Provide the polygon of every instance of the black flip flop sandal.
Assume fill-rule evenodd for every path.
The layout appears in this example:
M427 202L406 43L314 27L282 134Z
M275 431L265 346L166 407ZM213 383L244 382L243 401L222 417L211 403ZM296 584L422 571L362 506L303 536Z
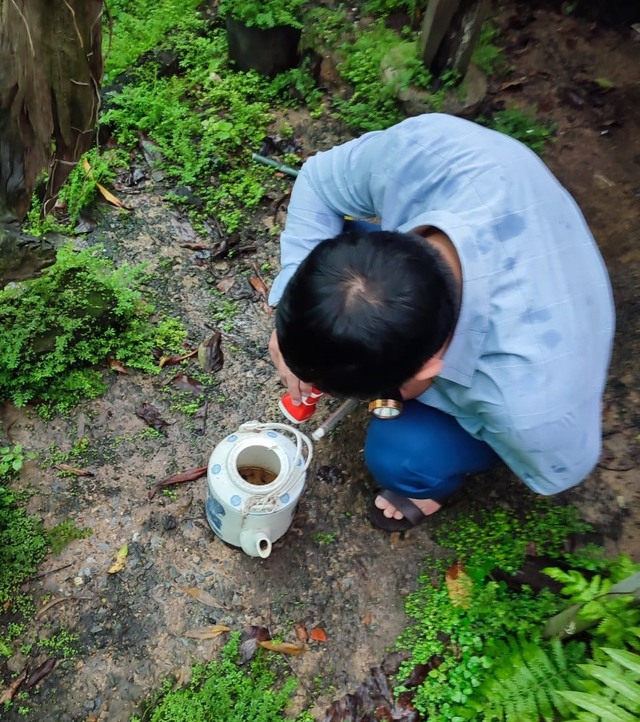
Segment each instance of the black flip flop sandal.
M381 490L372 497L369 509L369 518L373 526L388 532L401 532L406 531L424 522L431 515L425 515L410 499L401 496L390 490ZM382 510L375 506L375 500L377 496L381 496L388 501L399 511L403 514L403 518L399 519L389 518L385 516Z

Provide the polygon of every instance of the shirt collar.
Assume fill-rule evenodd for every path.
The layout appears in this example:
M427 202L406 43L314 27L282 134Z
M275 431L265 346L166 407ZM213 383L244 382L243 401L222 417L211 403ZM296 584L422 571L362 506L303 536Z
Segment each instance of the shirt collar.
M478 246L474 232L457 215L444 211L430 211L414 217L396 229L400 232L407 233L420 226L434 226L447 235L454 245L460 259L463 277L461 306L453 336L443 356L443 368L438 377L469 387L480 357L489 322L489 272L486 252L482 253Z

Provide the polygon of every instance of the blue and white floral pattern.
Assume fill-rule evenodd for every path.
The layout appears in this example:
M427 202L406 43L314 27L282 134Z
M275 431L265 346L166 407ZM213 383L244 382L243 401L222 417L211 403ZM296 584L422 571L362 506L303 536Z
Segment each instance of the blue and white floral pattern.
M216 499L212 497L210 500L210 503L214 511L217 515L221 517L225 516L226 512L224 508L220 502Z

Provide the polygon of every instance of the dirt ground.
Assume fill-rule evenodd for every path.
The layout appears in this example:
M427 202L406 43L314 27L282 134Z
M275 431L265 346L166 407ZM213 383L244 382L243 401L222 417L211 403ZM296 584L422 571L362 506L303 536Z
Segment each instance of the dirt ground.
M352 690L382 657L408 622L402 610L404 596L413 589L424 556L437 553L426 524L400 540L370 527L365 508L373 489L361 459L365 411L356 411L334 436L316 444L316 455L294 524L267 560L257 560L225 545L212 534L204 514L205 479L178 486L176 498L148 497L149 488L168 475L204 465L216 444L246 420L281 421L276 402L282 391L265 349L273 321L262 299L246 281L258 269L268 284L278 270L278 239L267 230L285 217L266 208L249 221L242 240L256 250L210 261L185 246L200 241L186 220L161 200L166 189L149 181L141 192L126 196L133 210L126 215L103 208L99 227L79 242L86 244L102 243L117 261L144 262L162 279L157 287L164 309L184 321L195 343L211 334L211 292L222 277L237 277L230 294L242 309L223 338L225 361L216 390L206 398L206 413L191 419L171 409L164 385L171 374L155 378L109 373L109 391L97 401L83 405L69 418L44 422L31 412L4 405L0 409L5 436L39 454L39 460L28 464L18 483L35 491L29 507L51 526L71 516L79 527L91 527L94 534L45 559L38 578L26 587L40 601L47 595L66 598L32 622L41 637L62 626L79 636L77 658L59 664L30 698L30 714L6 713L7 721L127 722L142 697L169 675L183 676L194 662L213 658L224 640L200 641L183 636L187 630L216 622L238 630L248 624L267 625L272 633L294 641L293 624L301 621L327 630L327 643L312 642L309 653L290 659L291 670L302 680L297 704L311 707L318 720L331 701ZM513 71L490 84L488 105L537 105L540 117L557 123L556 141L547 149L547 163L580 203L610 268L618 314L617 339L606 400L604 453L597 469L581 486L565 494L602 533L611 552L625 551L640 561L639 451L640 447L640 34L628 26L612 31L572 16L507 2L497 14ZM291 119L307 153L348 138L344 130L297 114ZM65 478L45 464L53 444L66 452L82 437L89 441L84 464L93 476ZM525 488L503 471L474 479L462 496L525 498ZM169 424L163 439L145 438L146 424L135 412L143 402L154 404ZM206 590L220 602L220 609L208 608L185 594L185 586ZM41 662L18 653L2 668L3 677ZM115 553L124 543L130 546L125 568L119 574L107 574ZM324 400L318 417L328 414L330 404Z

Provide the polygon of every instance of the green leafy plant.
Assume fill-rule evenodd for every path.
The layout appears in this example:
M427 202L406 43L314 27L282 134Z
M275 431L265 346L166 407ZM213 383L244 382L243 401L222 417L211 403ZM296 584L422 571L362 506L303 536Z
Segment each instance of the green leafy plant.
M337 537L336 533L332 532L318 532L314 534L314 540L319 546L323 546L334 543Z
M7 488L6 483L0 477L0 605L10 602L21 583L34 574L48 549L48 539L43 530L40 517L26 514L24 507L24 498Z
M8 446L0 447L0 481L3 479L9 479L19 473L27 459L34 459L37 455L33 452L25 452L21 444L16 444L13 446Z
M284 25L300 28L302 27L300 10L305 0L221 0L218 11L224 16L228 16L248 26L255 26L259 28L266 29Z
M401 119L402 113L397 97L399 87L405 87L412 83L426 88L431 78L419 59L416 40L403 40L397 33L378 22L365 32L360 34L351 42L345 42L340 48L344 58L338 66L339 74L353 86L353 95L348 99L335 98L334 103L341 118L349 125L358 130L378 130L389 126ZM399 56L394 64L399 66L400 70L391 75L387 80L383 81L381 69L383 60L391 51Z
M574 718L577 722L634 722L640 718L640 655L628 651L604 647L602 651L609 659L603 666L591 663L578 665L588 679L584 684L587 691L566 690L557 693L581 710Z
M579 605L575 619L584 620L592 625L591 633L594 638L594 653L597 657L597 648L605 644L621 647L628 643L633 645L637 643L640 620L640 610L636 607L634 594L612 593L615 584L630 576L640 568L628 556L623 555L611 561L608 568L601 573L586 576L581 570L571 569L567 571L557 568L547 568L542 570L551 577L564 585L561 591L572 604Z
M70 632L66 629L61 629L48 637L43 637L38 640L38 646L49 654L58 658L62 658L66 659L71 658L77 655L77 651L76 644L78 640L78 635Z
M4 633L0 638L0 657L10 657L13 653L13 642L21 635L24 630L24 625L13 622L6 625L6 629Z
M304 15L304 26L300 46L304 49L317 49L323 47L335 47L344 34L348 21L346 8L342 5L331 7L317 6L306 9Z
M512 573L521 568L527 549L533 547L538 555L557 556L562 553L565 540L572 534L588 530L589 526L580 521L576 508L569 506L559 506L543 500L537 502L528 510L520 513L504 508L490 510L479 509L467 515L445 523L434 532L439 545L452 549L471 574L483 576L495 568Z
M363 5L362 9L364 13L386 16L394 12L405 11L412 17L418 9L424 9L427 3L422 0L368 0Z
M568 686L568 679L577 676L576 665L584 656L584 644L561 647L560 642L548 643L542 640L543 628L549 618L559 612L567 602L546 588L536 593L527 586L512 588L491 577L497 571L514 574L522 567L527 550L535 549L538 554L562 559L567 535L588 528L580 521L575 509L536 501L526 510L517 513L508 509L480 509L444 522L434 529L435 541L453 551L453 557L427 566L416 591L407 597L404 610L415 622L399 637L398 646L409 652L409 659L400 667L399 680L410 679L413 670L427 667L426 679L416 688L412 701L418 711L432 722L457 722L481 720L487 697L496 696L489 689L498 674L505 676L504 697L496 698L495 717L487 716L487 720L518 719L521 710L514 701L518 689L527 687L526 678L549 677L549 686L533 684L529 678L530 697L521 702L530 712L532 722L564 703L553 691ZM510 710L509 717L501 717L505 709ZM501 667L505 655L510 661ZM401 685L396 691L410 691Z
M212 320L223 332L232 332L234 320L239 313L239 309L237 301L227 297L215 289L212 293L214 297L209 310Z
M474 719L463 716L465 708L477 689L487 677L494 662L489 649L494 640L505 639L518 634L528 635L532 639L539 639L542 621L558 610L561 602L555 595L547 591L536 594L524 586L518 593L508 589L505 583L486 579L468 579L468 585L463 594L452 592L447 578L451 573L446 564L440 563L435 568L428 568L419 580L419 588L405 601L405 611L416 622L399 637L398 646L410 651L410 659L402 665L398 679L407 679L416 665L425 665L433 667L417 690L413 699L414 706L432 722L459 722L464 719Z
M262 653L257 654L251 662L244 666L239 666L237 662L239 647L239 633L233 633L231 640L222 648L220 661L213 661L206 665L195 665L188 687L172 690L170 682L141 718L136 716L131 722L215 722L222 720L229 722L285 722L284 712L297 681L292 677L281 683L276 674L277 666ZM309 718L302 715L297 722Z
M540 156L542 156L547 143L553 140L555 129L555 124L545 125L539 123L531 113L515 108L509 108L504 110L495 112L490 119L480 117L475 120L480 123L505 134L515 138L529 147Z
M161 74L156 62L150 61L133 73L128 84L119 91L108 94L106 111L100 121L111 128L117 141L132 149L137 146L140 133L150 136L160 157L156 164L175 184L191 187L201 201L190 213L197 226L204 219L214 217L226 231L231 232L239 227L248 209L255 208L269 188L277 188L280 182L268 169L251 162L250 155L264 139L275 105L292 100L288 90L290 83L277 79L272 82L256 73L229 72L226 39L222 29L208 30L205 36L203 26L201 34L177 32L166 39L166 48L180 56L181 74L168 77Z
M85 538L93 534L92 528L80 529L72 519L67 519L46 531L51 550L54 554L58 554L74 540Z
M530 641L520 635L491 643L485 650L492 661L489 673L484 679L469 706L462 714L462 719L470 719L485 722L501 721L508 722L554 722L560 714L564 718L571 713L571 706L559 690L577 685L580 677L576 664L584 658L584 645L576 642L564 645L557 639L547 643Z
M65 412L84 398L94 398L105 390L98 367L110 355L131 367L150 372L159 371L152 354L157 345L158 332L151 323L150 318L153 308L145 302L138 287L143 279L143 268L124 265L118 268L95 250L74 251L69 245L58 251L56 263L44 271L40 278L0 292L0 333L4 341L0 353L0 396L22 406L31 401L39 402L44 410Z
M106 76L107 83L119 74L134 66L137 59L146 52L161 46L167 35L179 28L185 31L197 32L202 27L202 20L197 14L197 9L201 4L200 0L136 0L135 4L128 0L109 0L108 11L104 16L104 51L107 71Z
M580 570L545 569L548 574L565 585L562 591L573 602L580 605L577 614L593 624L583 629L583 637L591 637L591 660L586 664L579 664L584 653L586 643L570 641L563 645L559 638L552 638L551 642L525 639L520 635L501 640L484 648L493 661L490 673L469 700L469 706L483 716L478 718L489 722L500 720L519 722L537 722L542 718L551 722L559 718L593 722L597 720L627 720L629 712L620 713L616 706L620 704L625 710L638 711L640 703L640 689L637 685L637 678L640 674L640 664L635 667L637 674L635 678L620 667L619 658L634 661L635 654L626 650L625 646L639 647L640 629L637 625L639 617L632 595L612 594L613 582L626 581L637 567L627 556L609 560L606 579L598 573L587 579ZM575 714L575 706L588 711ZM612 649L607 643L616 645L621 649ZM551 634L548 624L544 634Z
M505 55L503 49L497 46L495 41L499 36L499 31L489 19L482 26L478 42L473 52L471 62L487 75L491 75L498 68L505 63Z
M108 150L102 153L95 147L83 155L72 171L59 193L55 213L43 217L41 204L35 195L26 220L25 231L35 236L39 237L51 232L65 232L74 227L79 220L81 211L90 205L97 195L99 184L108 185L115 177L117 169L123 166L129 154L121 150Z

